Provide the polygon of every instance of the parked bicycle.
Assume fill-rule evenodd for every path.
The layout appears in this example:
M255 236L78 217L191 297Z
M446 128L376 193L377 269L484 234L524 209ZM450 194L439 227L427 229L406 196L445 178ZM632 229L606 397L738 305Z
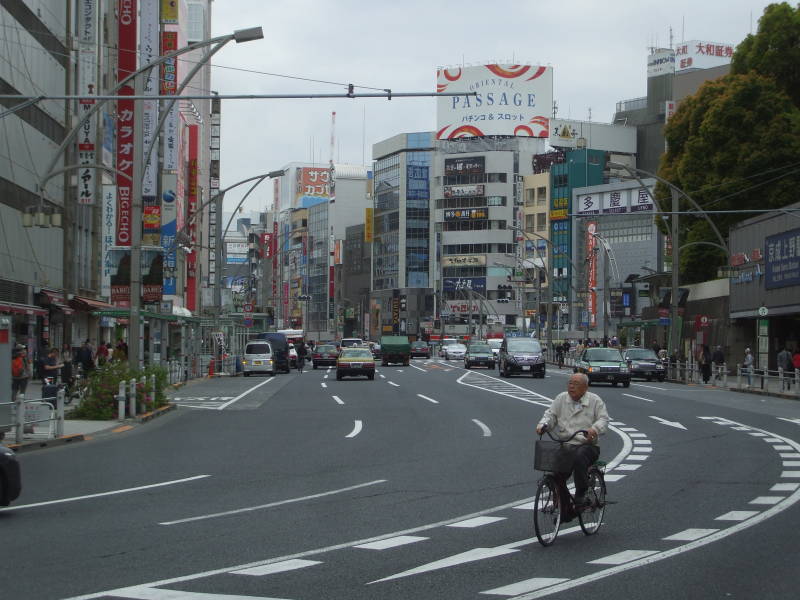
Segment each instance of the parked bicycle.
M579 434L589 436L586 430L577 431L567 439L561 440L555 437L545 428L550 441L540 439L536 441L535 456L535 469L545 473L538 483L534 504L534 525L537 538L543 546L548 546L555 542L562 522L570 520L576 515L582 530L586 535L594 535L602 524L607 502L604 475L605 462L597 460L588 470L588 488L586 496L588 501L586 506L576 509L573 495L568 491L567 482L572 471L573 449L566 443Z

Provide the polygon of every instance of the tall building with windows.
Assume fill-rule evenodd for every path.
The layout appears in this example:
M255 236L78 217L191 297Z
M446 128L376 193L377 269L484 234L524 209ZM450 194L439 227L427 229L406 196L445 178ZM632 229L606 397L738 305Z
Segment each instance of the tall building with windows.
M434 143L432 132L416 132L397 135L373 145L374 173L374 192L372 250L371 334L376 337L384 333L401 333L420 337L426 328L420 324L432 320L433 314L431 219L431 178Z

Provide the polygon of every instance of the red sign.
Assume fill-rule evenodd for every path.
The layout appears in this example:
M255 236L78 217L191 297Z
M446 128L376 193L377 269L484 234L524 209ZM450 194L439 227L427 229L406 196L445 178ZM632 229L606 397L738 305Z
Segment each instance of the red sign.
M597 258L595 250L596 244L596 237L592 234L596 233L596 222L590 222L587 226L587 232L586 247L589 264L588 285L589 289L588 300L588 308L590 323L592 327L596 326L597 306L596 288L597 284Z
M261 233L262 258L272 258L272 243L273 233Z
M699 331L710 326L711 322L709 317L706 315L696 315L695 320L695 331Z
M187 255L186 308L193 312L197 310L196 299L197 275L197 261L196 242L197 231L195 215L198 209L198 158L199 144L198 125L189 125L189 158L188 181L188 206L189 222L188 231L193 251Z
M160 70L161 72L160 95L175 95L177 90L177 58L170 58L161 64ZM178 49L178 33L174 31L164 31L161 35L161 52L163 56Z
M296 169L296 196L315 196L330 197L330 173L328 168L311 168L305 167Z
M134 113L134 100L117 100L116 145L116 169L121 172L116 175L117 195L116 238L115 242L117 246L131 246L131 202L134 154L133 150L135 130ZM118 62L117 81L120 82L137 70L137 0L118 0ZM119 90L118 95L127 96L134 94L133 85L126 84Z
M252 313L254 310L254 305L251 303L247 303L243 304L243 312L248 313Z

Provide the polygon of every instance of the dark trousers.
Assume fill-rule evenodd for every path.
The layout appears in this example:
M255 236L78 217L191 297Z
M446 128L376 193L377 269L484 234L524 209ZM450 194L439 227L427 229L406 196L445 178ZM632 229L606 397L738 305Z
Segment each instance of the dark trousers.
M585 444L577 447L575 454L573 469L576 496L585 496L588 486L588 468L599 458L600 450L598 446Z

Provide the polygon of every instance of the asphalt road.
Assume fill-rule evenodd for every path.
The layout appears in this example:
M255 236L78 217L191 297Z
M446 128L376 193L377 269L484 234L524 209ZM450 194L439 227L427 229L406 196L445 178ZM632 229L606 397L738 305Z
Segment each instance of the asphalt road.
M598 535L585 537L574 522L565 524L554 546L541 548L534 535L530 505L539 475L532 469L533 429L549 399L564 389L569 371L550 368L547 379L499 378L497 371L465 370L457 363L415 360L410 367L382 367L375 380L335 380L333 371L309 369L303 374L198 381L175 392L179 410L145 425L78 444L20 455L25 490L10 510L0 510L0 595L18 599L125 598L211 600L260 599L561 598L588 593L594 598L796 598L797 524L800 520L800 403L669 383L636 382L629 388L593 385L607 403L613 426L601 440L611 502Z

